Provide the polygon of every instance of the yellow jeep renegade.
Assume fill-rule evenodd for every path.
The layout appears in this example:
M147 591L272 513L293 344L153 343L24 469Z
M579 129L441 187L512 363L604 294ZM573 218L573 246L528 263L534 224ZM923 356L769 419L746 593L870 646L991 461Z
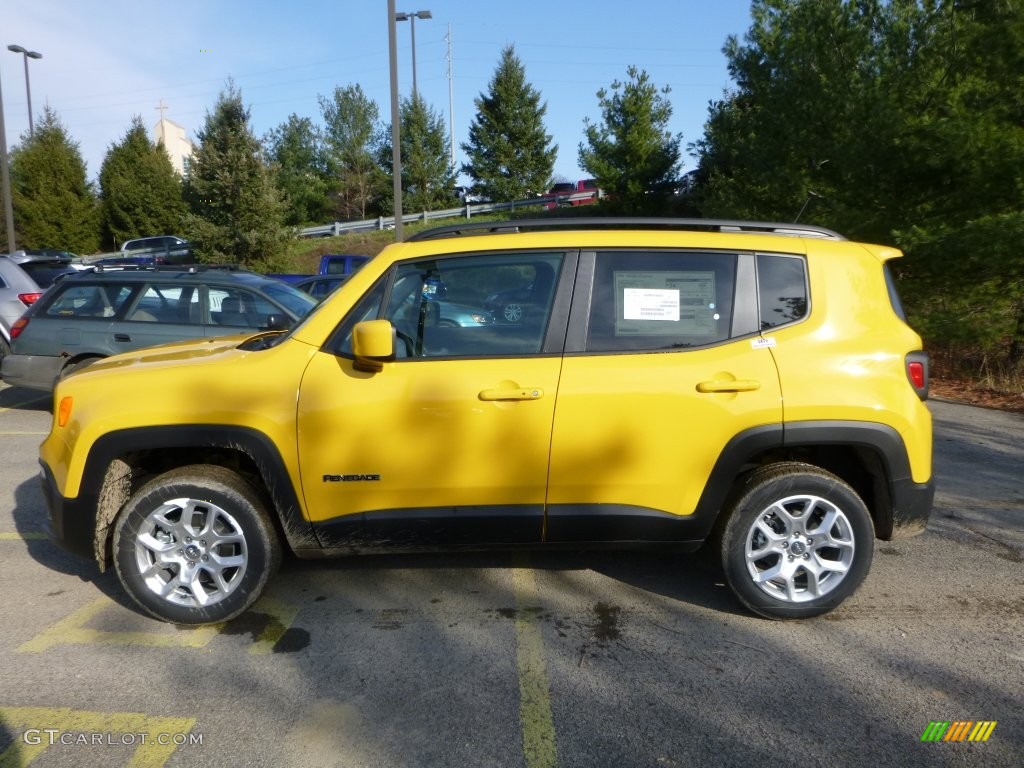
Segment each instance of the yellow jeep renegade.
M695 549L708 539L719 549L728 583L748 609L771 618L805 618L832 610L861 584L871 564L874 540L919 533L927 522L933 495L927 361L919 336L905 324L886 264L898 250L848 241L833 232L806 226L700 220L559 219L475 224L429 230L384 250L290 331L192 341L114 356L58 382L52 429L40 450L52 534L65 548L114 566L125 589L150 614L178 624L219 622L240 614L260 595L287 547L300 557L424 548L651 546Z

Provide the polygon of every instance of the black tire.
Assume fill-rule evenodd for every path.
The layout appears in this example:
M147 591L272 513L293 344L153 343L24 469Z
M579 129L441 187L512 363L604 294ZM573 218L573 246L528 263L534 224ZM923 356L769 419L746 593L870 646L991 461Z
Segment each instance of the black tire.
M2 363L3 359L7 356L11 354L11 349L9 344L7 340L0 335L0 363Z
M831 611L856 590L869 571L873 556L874 530L871 515L857 493L837 476L809 464L786 462L763 467L748 474L725 511L726 516L719 543L726 580L740 601L756 614L773 619L794 619L814 617Z
M149 481L130 498L119 515L114 533L113 554L116 570L123 587L146 612L162 620L178 624L202 624L224 622L242 613L258 598L282 559L279 540L257 492L237 474L219 466L195 465L174 469Z

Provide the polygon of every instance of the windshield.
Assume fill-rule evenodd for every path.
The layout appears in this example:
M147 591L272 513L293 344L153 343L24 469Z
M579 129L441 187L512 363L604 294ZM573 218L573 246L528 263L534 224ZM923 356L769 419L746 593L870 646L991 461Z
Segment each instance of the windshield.
M317 304L317 300L306 293L295 288L289 284L282 283L266 285L263 289L267 296L284 306L298 318L304 318Z

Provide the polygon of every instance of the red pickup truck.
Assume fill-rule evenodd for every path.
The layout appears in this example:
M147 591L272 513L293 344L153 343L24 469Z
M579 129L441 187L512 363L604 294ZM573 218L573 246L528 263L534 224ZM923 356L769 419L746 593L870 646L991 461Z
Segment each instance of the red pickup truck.
M555 183L545 196L544 209L549 210L564 206L575 206L596 203L601 195L595 179L583 179L574 183L570 182Z

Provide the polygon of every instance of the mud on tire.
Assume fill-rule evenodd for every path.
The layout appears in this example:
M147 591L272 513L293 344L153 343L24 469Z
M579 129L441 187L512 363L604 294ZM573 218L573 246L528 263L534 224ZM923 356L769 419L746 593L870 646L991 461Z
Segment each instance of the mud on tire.
M258 493L238 474L217 466L195 465L175 469L150 480L128 500L117 519L113 542L114 565L123 587L146 612L162 620L179 624L200 624L222 622L241 614L257 599L280 563L281 551L279 540Z

